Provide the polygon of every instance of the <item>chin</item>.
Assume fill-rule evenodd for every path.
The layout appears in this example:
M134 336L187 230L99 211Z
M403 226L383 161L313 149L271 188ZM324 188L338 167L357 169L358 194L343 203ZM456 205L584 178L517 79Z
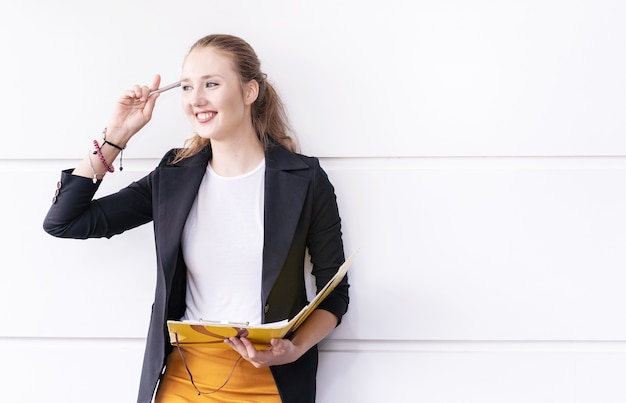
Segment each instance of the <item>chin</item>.
M212 132L208 132L205 130L196 130L195 133L200 137L204 139L213 139L216 137L214 133Z

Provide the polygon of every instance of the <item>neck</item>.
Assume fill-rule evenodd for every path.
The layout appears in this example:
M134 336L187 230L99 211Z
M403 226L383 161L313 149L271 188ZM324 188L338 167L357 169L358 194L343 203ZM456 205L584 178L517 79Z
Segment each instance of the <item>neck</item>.
M254 133L252 136L246 136L230 141L211 141L212 157L210 164L213 170L220 175L225 176L236 176L244 174L256 168L265 155L263 145Z

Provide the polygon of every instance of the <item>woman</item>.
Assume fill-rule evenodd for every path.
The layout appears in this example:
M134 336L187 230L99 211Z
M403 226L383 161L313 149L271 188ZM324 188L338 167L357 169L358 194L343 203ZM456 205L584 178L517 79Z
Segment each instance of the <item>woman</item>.
M258 350L245 337L225 339L226 349L181 347L172 349L166 328L166 320L192 319L241 320L256 324L291 319L307 302L303 268L307 249L310 254L318 290L334 275L344 259L340 220L333 188L316 158L296 154L282 103L260 68L260 63L253 49L243 39L228 35L210 35L196 41L185 58L181 76L182 107L196 132L185 148L168 151L154 171L113 195L92 199L105 174L114 171L113 162L132 137L149 121L159 94L150 94L161 85L157 74L151 86L135 86L122 94L100 141L95 139L88 155L72 170L63 171L57 194L44 222L45 231L57 237L78 238L110 237L149 222L153 222L157 255L157 284L142 371L138 402L150 402L156 390L155 402L220 401L314 402L318 343L338 325L348 306L348 285L346 277L290 339L273 339L269 348Z

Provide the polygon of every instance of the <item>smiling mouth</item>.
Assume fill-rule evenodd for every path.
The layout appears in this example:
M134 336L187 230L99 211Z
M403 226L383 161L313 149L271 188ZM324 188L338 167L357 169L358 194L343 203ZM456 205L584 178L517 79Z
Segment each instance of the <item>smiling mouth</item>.
M205 122L211 119L215 116L216 113L214 112L201 112L196 114L197 119L201 122Z

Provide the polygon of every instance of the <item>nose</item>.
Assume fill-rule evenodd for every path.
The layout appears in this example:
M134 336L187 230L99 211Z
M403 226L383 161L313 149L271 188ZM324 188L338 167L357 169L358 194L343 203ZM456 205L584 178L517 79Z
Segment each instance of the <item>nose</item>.
M197 106L201 106L206 104L207 100L203 93L202 89L193 89L189 100L192 106L196 107Z

